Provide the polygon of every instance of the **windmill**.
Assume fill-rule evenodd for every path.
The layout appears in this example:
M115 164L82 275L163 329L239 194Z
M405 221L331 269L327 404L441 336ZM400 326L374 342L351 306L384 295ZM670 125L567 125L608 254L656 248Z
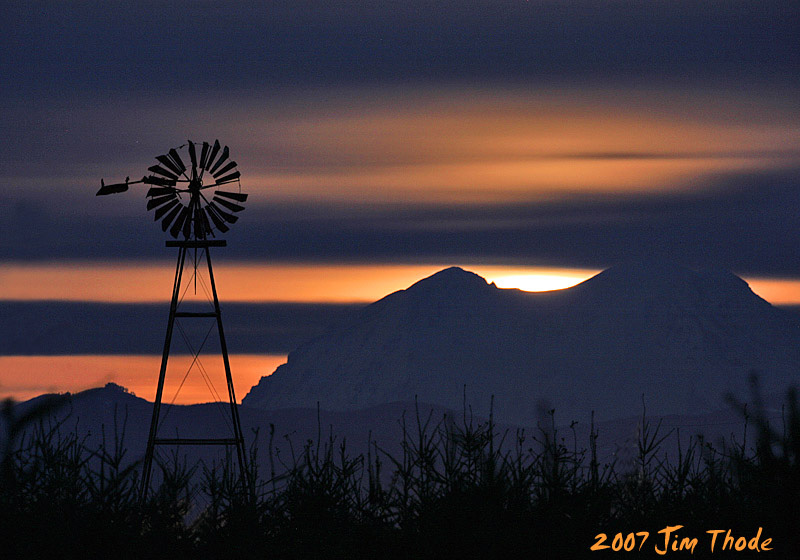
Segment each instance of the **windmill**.
M134 181L127 177L124 182L106 185L103 179L96 196L120 193L128 190L131 185L144 184L150 187L146 194L148 211L154 211L154 221L160 221L161 229L177 239L167 241L165 246L178 248L178 256L167 328L143 469L140 499L145 500L149 488L155 448L162 445L219 445L235 447L241 481L247 488L247 465L243 438L216 288L210 256L210 247L226 247L226 241L216 238L216 234L229 231L229 225L236 222L248 195L241 192L240 177L236 162L231 160L228 147L222 148L217 139L213 144L206 142L199 144L191 141L156 157L157 163L147 169L151 174ZM178 318L194 319L203 317L215 319L226 380L229 405L231 437L219 438L203 438L159 437L160 418L165 380L174 327ZM181 288L187 256L190 250L194 271L195 291L198 275L197 267L200 261L205 260L209 277L211 311L184 311L179 307L182 301ZM192 349L194 366L201 351Z

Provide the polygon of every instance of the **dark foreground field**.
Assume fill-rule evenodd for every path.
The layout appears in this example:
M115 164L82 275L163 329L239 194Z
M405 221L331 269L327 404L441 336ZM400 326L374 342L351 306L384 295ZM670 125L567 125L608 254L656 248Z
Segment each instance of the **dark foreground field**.
M272 449L251 449L251 465L265 464L254 456L266 452L269 464L283 463L265 474L252 467L246 489L231 462L189 464L176 455L159 462L159 482L143 504L138 501L139 463L127 460L123 426L110 430L99 448L48 419L59 400L43 401L23 412L8 401L4 406L0 503L0 555L4 558L482 558L582 558L639 556L800 558L800 413L795 392L789 393L782 426L769 426L759 411L747 415L741 440L712 445L698 438L667 461L660 451L666 432L643 417L634 469L598 463L594 430L583 447L547 422L532 434L501 432L491 421L480 423L467 418L437 421L425 416L408 419L400 452L388 453L375 443L366 454L349 455L346 444L331 436L299 443L291 457L275 457Z

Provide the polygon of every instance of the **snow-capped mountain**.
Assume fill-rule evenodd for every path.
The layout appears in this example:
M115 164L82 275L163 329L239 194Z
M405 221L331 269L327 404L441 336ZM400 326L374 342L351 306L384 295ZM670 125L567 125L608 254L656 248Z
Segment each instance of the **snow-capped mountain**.
M727 272L707 271L697 272L674 265L643 263L616 266L572 288L537 294L498 288L476 275L458 268L449 268L366 307L353 321L299 347L271 376L263 377L242 401L248 406L266 409L319 406L329 410L353 410L396 401L421 401L461 411L465 399L477 414L486 414L493 396L495 417L503 421L521 425L533 424L543 409L555 408L560 419L585 420L593 409L601 420L634 415L642 411L642 401L653 414L692 414L722 408L726 392L748 397L747 380L751 372L758 372L763 393L782 393L789 384L800 382L800 321L792 314L775 308L754 294L743 280Z

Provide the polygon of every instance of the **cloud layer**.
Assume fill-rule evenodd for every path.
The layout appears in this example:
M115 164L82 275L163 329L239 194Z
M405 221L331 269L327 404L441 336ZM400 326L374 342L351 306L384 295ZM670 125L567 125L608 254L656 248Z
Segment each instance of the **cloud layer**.
M798 4L790 0L636 1L548 0L408 1L400 4L361 1L335 2L256 2L244 0L225 6L203 0L188 2L62 2L35 6L17 1L4 8L3 61L0 69L5 77L1 91L17 94L79 90L128 91L188 91L311 84L464 80L534 80L541 82L593 80L794 81L800 66L800 56L796 47Z

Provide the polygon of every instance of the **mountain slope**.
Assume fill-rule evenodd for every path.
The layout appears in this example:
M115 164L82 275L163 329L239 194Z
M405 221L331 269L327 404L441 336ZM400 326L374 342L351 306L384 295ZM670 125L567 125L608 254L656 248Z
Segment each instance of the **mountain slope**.
M289 355L288 363L260 381L242 401L257 408L314 407L318 401L325 409L350 410L418 397L422 401L460 410L465 395L476 412L486 414L493 395L498 419L522 425L533 423L542 408L555 407L560 418L584 420L593 409L604 419L634 414L641 409L643 395L649 411L660 414L698 413L721 407L726 391L746 395L746 378L752 370L760 371L764 390L775 393L800 380L800 322L753 294L745 282L726 272L695 272L675 265L636 264L614 267L571 289L537 294L501 289L472 273L456 268L444 270L365 308L352 322L305 344Z

